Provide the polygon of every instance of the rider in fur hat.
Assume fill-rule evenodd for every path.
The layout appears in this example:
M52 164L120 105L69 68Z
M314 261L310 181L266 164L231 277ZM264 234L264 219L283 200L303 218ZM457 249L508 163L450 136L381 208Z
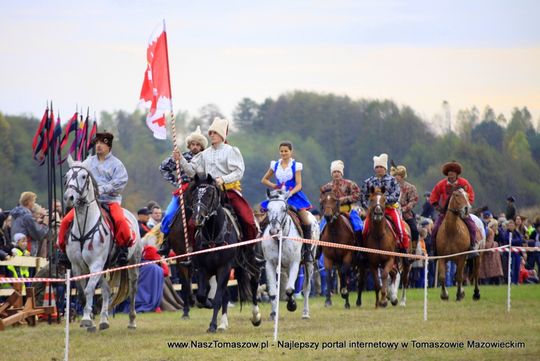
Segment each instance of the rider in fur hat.
M390 173L396 179L400 186L400 193L399 202L403 220L409 225L411 232L411 236L414 246L418 240L419 233L417 227L415 216L413 210L419 199L417 190L415 186L405 180L407 177L407 171L406 166L401 165L394 167L392 165Z
M462 187L467 194L470 205L474 204L475 194L472 186L468 181L468 180L460 176L462 172L462 168L461 164L455 161L445 163L442 167L442 172L446 177L437 183L431 192L430 197L430 202L435 208L439 212L439 216L434 226L432 233L432 238L435 242L437 232L444 218L447 209L448 203L453 191ZM475 248L476 244L476 226L473 219L468 215L464 220L469 231L470 237L471 249Z

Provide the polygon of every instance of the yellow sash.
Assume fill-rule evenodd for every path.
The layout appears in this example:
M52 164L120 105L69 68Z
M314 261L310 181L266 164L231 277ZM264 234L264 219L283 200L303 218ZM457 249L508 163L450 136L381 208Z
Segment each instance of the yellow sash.
M350 213L350 212L352 208L350 204L344 204L346 205L341 205L340 208L340 212L343 213L347 214Z
M234 181L236 182L228 183L224 184L225 191L226 190L233 190L241 191L241 182L239 181Z

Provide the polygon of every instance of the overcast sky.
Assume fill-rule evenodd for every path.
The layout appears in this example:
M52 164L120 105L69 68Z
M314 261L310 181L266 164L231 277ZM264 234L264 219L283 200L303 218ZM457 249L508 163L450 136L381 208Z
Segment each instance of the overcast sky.
M40 117L47 99L53 99L65 120L78 104L96 111L133 110L137 107L146 61L146 45L152 32L165 18L167 25L174 110L182 109L194 114L206 103L216 103L228 117L243 96L259 101L293 90L306 90L347 95L353 98L387 98L412 107L427 120L442 112L442 102L447 99L454 115L458 109L476 106L482 110L487 104L508 117L513 106L527 106L532 111L535 123L540 117L540 1L368 1L149 1L12 1L0 0L0 111L9 114L29 113Z

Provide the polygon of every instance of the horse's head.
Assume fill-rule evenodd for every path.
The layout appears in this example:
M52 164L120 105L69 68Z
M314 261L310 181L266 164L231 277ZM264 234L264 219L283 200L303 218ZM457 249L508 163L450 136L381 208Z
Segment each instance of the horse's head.
M385 189L384 187L380 188L381 189L371 186L369 190L369 205L368 209L370 217L376 222L380 222L384 217L386 201L386 197L384 193Z
M272 190L274 191L267 190L268 205L267 206L268 211L267 211L269 223L269 234L272 236L279 234L283 227L283 223L287 215L287 199L290 193L280 190Z
M460 216L461 218L465 218L468 216L471 206L468 199L468 195L465 190L461 187L460 187L453 191L448 204L448 210L455 214Z
M83 166L82 162L74 161L69 155L68 159L69 169L65 176L65 191L63 196L64 202L67 207L72 207L78 204L86 204L91 202L97 198L97 188L95 184L95 181L88 169Z
M329 223L338 217L340 209L340 201L334 193L330 191L331 192L324 192L320 200L321 205L322 215L326 220Z
M206 179L201 179L197 176L195 176L195 181L194 185L191 189L190 200L191 198L192 217L195 221L195 225L198 227L203 227L208 219L215 215L220 205L220 193L214 180L209 174Z

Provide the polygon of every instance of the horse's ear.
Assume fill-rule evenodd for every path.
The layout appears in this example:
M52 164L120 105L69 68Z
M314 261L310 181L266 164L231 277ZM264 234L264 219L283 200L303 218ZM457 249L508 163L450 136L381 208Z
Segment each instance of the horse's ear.
M200 182L200 178L198 174L195 174L194 178L195 184L199 184Z
M270 190L267 188L266 190L267 198L270 198Z
M380 189L381 193L384 194L386 190L385 186L383 185Z
M214 183L213 182L214 180L212 176L210 175L212 174L207 174L207 176L206 180L208 184Z
M369 194L373 194L375 191L375 187L374 186L370 186L369 189Z
M68 160L68 166L71 168L73 165L74 161L72 157L70 156L72 155L68 155L67 162Z

